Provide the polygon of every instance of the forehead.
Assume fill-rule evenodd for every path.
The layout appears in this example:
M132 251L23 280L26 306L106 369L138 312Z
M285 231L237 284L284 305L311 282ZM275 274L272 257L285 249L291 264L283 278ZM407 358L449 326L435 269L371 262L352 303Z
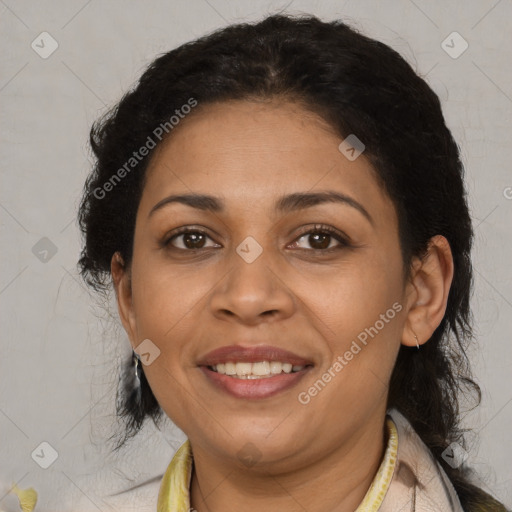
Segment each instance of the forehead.
M363 154L353 162L346 158L338 148L343 139L322 118L298 104L273 100L264 102L248 101L234 101L200 106L173 130L170 137L157 148L147 171L146 183L140 209L150 209L154 203L172 193L214 193L245 208L255 206L267 208L279 195L317 190L334 190L350 195L359 201L368 203L368 208L375 210L394 209L387 195L376 179L375 171Z

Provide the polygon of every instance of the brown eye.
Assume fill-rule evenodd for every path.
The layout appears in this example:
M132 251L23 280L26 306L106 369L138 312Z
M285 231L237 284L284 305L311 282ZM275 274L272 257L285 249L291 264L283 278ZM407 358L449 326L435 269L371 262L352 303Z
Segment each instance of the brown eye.
M200 233L191 232L191 233L182 234L183 238L183 243L187 248L192 249L202 248L204 244L205 240L205 236Z
M305 232L293 243L293 248L309 249L306 247L301 247L300 242L303 238L309 245L311 250L316 251L326 251L332 249L338 249L349 246L347 239L338 231L328 226L315 226L315 228ZM333 241L335 245L331 245Z
M175 234L171 237L166 240L163 245L167 247L167 246L171 245L175 248L183 250L197 250L205 248L205 244L207 239L211 239L207 234L201 231L197 230L192 230L188 229Z
M332 236L328 234L315 233L317 234L309 234L308 241L314 249L326 249L329 247Z

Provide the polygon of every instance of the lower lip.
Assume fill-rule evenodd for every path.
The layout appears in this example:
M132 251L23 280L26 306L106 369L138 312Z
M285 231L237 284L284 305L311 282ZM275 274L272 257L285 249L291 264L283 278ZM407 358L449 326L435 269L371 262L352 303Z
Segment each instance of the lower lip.
M271 397L294 386L298 383L311 367L307 367L300 371L287 374L283 373L272 377L266 377L258 379L240 379L215 372L207 367L201 366L200 368L209 380L220 389L237 398L252 399L259 399Z

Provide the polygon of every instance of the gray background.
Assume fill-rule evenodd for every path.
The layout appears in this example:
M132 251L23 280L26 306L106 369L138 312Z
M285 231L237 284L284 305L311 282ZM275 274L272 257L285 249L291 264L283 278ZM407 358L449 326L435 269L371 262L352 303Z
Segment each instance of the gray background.
M483 389L483 405L465 417L465 425L474 427L476 435L469 436L469 459L488 490L512 507L512 453L510 433L512 414L511 358L512 304L511 240L512 200L511 145L512 69L510 65L512 4L511 0L477 1L249 1L207 0L173 1L26 1L0 0L1 32L1 178L0 209L2 257L0 272L1 339L0 380L0 511L18 510L14 496L6 494L15 482L22 488L33 486L40 494L36 511L155 510L157 482L116 499L104 497L162 474L184 435L168 422L162 434L150 424L124 451L112 456L105 440L116 428L113 416L118 359L129 352L129 343L117 320L117 311L111 297L108 314L80 282L76 268L80 244L74 217L83 183L91 165L87 139L91 122L121 97L156 55L230 22L260 19L264 14L281 10L311 13L326 19L341 18L399 51L427 80L441 98L448 123L461 147L466 169L471 212L476 229L474 310L477 342L470 353L477 378ZM453 59L440 45L455 30L470 44L465 52ZM56 51L44 60L31 46L45 30L59 43ZM37 447L46 440L59 455L49 469L42 469L34 460L50 462L51 450ZM452 54L460 52L462 41L448 39ZM46 36L39 52L52 48Z

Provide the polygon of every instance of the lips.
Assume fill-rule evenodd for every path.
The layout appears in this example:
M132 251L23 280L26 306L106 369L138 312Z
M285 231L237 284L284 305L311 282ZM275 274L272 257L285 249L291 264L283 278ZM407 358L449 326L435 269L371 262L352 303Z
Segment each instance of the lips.
M293 366L311 366L313 362L289 351L276 347L263 345L252 347L245 347L238 345L232 345L219 348L208 353L197 362L198 366L214 366L221 363L232 362L239 362L256 363L262 361L278 361L284 363L289 363Z
M245 347L238 345L232 345L217 349L200 358L198 365L208 380L215 388L223 391L237 398L252 399L258 399L271 397L296 385L313 366L313 362L289 351L277 347L267 346ZM262 370L263 366L273 367L274 371L264 375L260 372L253 373L257 367ZM247 369L247 372L224 371L228 368ZM283 370L275 373L276 368Z

